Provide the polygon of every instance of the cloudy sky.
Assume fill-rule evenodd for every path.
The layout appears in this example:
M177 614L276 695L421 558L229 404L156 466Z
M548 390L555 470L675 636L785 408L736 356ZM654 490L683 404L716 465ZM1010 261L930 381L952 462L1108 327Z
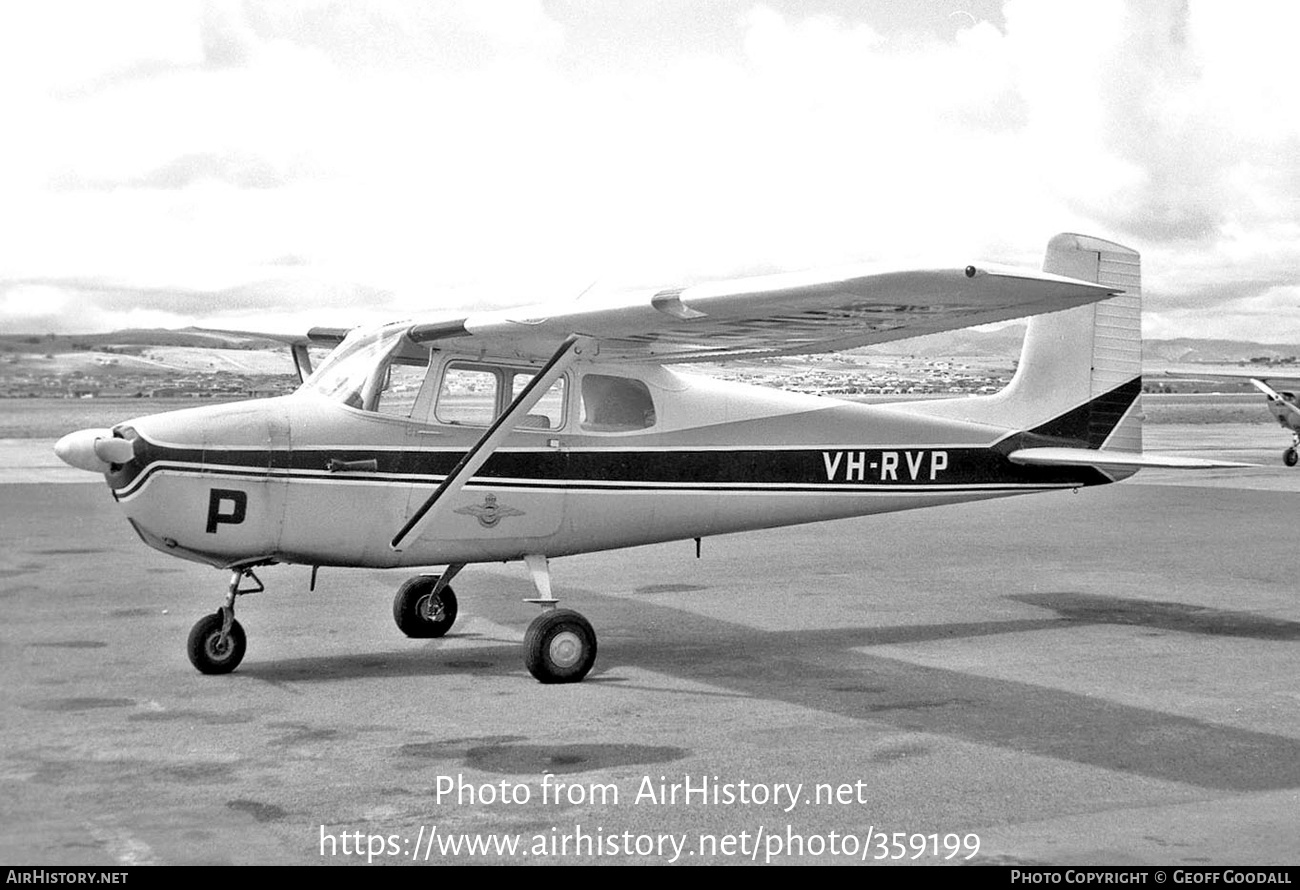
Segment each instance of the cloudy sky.
M848 262L983 258L1038 267L1047 238L1064 229L1109 237L1143 252L1147 337L1217 336L1300 342L1300 3L984 0L485 0L42 2L0 4L0 330L37 333L194 324L298 332L313 324L349 324L451 309L495 307L574 295L587 288L651 287Z

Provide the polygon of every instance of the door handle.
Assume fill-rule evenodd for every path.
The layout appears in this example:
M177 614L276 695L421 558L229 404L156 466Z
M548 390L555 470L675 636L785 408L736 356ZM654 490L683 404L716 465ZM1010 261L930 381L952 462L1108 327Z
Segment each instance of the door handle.
M378 459L371 459L348 461L330 458L327 464L327 470L332 473L341 472L360 472L365 471L374 472L378 470Z

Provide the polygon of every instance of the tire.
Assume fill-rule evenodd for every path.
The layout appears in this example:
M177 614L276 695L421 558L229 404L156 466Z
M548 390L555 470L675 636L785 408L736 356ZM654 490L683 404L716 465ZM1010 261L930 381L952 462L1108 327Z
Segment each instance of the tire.
M442 637L451 629L457 617L458 605L454 592L450 586L445 587L440 593L436 602L430 600L432 591L438 580L438 576L416 576L405 582L398 590L393 602L393 615L398 628L408 637L421 639Z
M1289 448L1284 451L1283 458L1284 464L1289 467L1295 467L1300 457L1295 448Z
M223 622L222 611L218 611L199 620L192 629L187 642L187 652L190 662L202 673L211 675L231 673L242 662L246 649L246 634L237 620L233 620L224 646L219 644Z
M545 684L578 682L586 676L595 662L597 651L596 635L590 623L580 614L571 610L555 609L543 613L529 625L524 640L526 668L538 681Z

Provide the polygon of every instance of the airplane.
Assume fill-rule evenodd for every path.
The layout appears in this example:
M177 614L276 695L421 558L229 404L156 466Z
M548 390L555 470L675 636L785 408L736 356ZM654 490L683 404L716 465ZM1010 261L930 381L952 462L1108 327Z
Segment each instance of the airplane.
M233 672L245 656L247 635L235 617L236 598L265 589L254 570L280 562L319 567L440 568L410 577L395 593L392 617L407 637L426 639L447 635L459 612L451 582L471 563L523 562L541 611L525 631L524 665L542 683L580 682L596 662L597 634L581 613L558 607L549 561L571 554L851 517L1111 483L1147 467L1203 468L1238 465L1142 453L1140 260L1137 251L1098 238L1064 233L1050 240L1042 272L981 263L914 268L860 266L826 272L786 273L520 309L435 316L348 330L318 328L291 342L302 385L291 395L161 413L64 436L54 450L69 465L101 473L140 540L156 550L230 572L224 604L195 624L186 644L190 662L205 675ZM1032 315L1014 379L997 395L889 404L867 404L689 375L676 366L701 361L824 353ZM336 344L315 370L307 346Z
M1283 428L1292 434L1292 444L1282 452L1283 463L1288 467L1295 467L1300 460L1300 399L1293 391L1276 390L1269 382L1278 380L1293 381L1300 379L1292 376L1271 376L1263 379L1248 372L1215 371L1210 374L1190 371L1168 371L1166 376L1203 381L1239 381L1244 379L1266 396L1268 410Z
M1283 462L1288 467L1294 467L1300 459L1297 449L1300 445L1300 402L1294 392L1276 390L1263 379L1252 377L1248 381L1266 396L1268 409L1281 426L1291 432L1293 444L1283 451Z

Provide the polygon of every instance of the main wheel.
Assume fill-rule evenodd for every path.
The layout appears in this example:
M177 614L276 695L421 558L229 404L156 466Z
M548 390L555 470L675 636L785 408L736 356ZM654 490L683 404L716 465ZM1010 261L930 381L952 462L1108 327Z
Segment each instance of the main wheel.
M434 638L443 636L450 630L457 616L458 604L452 588L448 585L435 597L432 591L438 580L438 576L417 576L408 580L399 589L393 602L393 613L396 624L409 638Z
M203 674L224 674L233 671L241 662L246 650L246 635L237 620L232 620L231 627L224 641L220 638L224 617L219 609L215 614L205 616L194 625L188 638L187 653L192 664Z
M597 652L597 642L595 633L589 622L580 614L571 610L555 609L540 614L528 627L524 642L526 667L533 676L542 683L568 683L581 681L593 666Z
M1283 461L1286 466L1291 467L1295 467L1300 457L1297 453L1297 449L1293 447L1285 450L1283 454Z

